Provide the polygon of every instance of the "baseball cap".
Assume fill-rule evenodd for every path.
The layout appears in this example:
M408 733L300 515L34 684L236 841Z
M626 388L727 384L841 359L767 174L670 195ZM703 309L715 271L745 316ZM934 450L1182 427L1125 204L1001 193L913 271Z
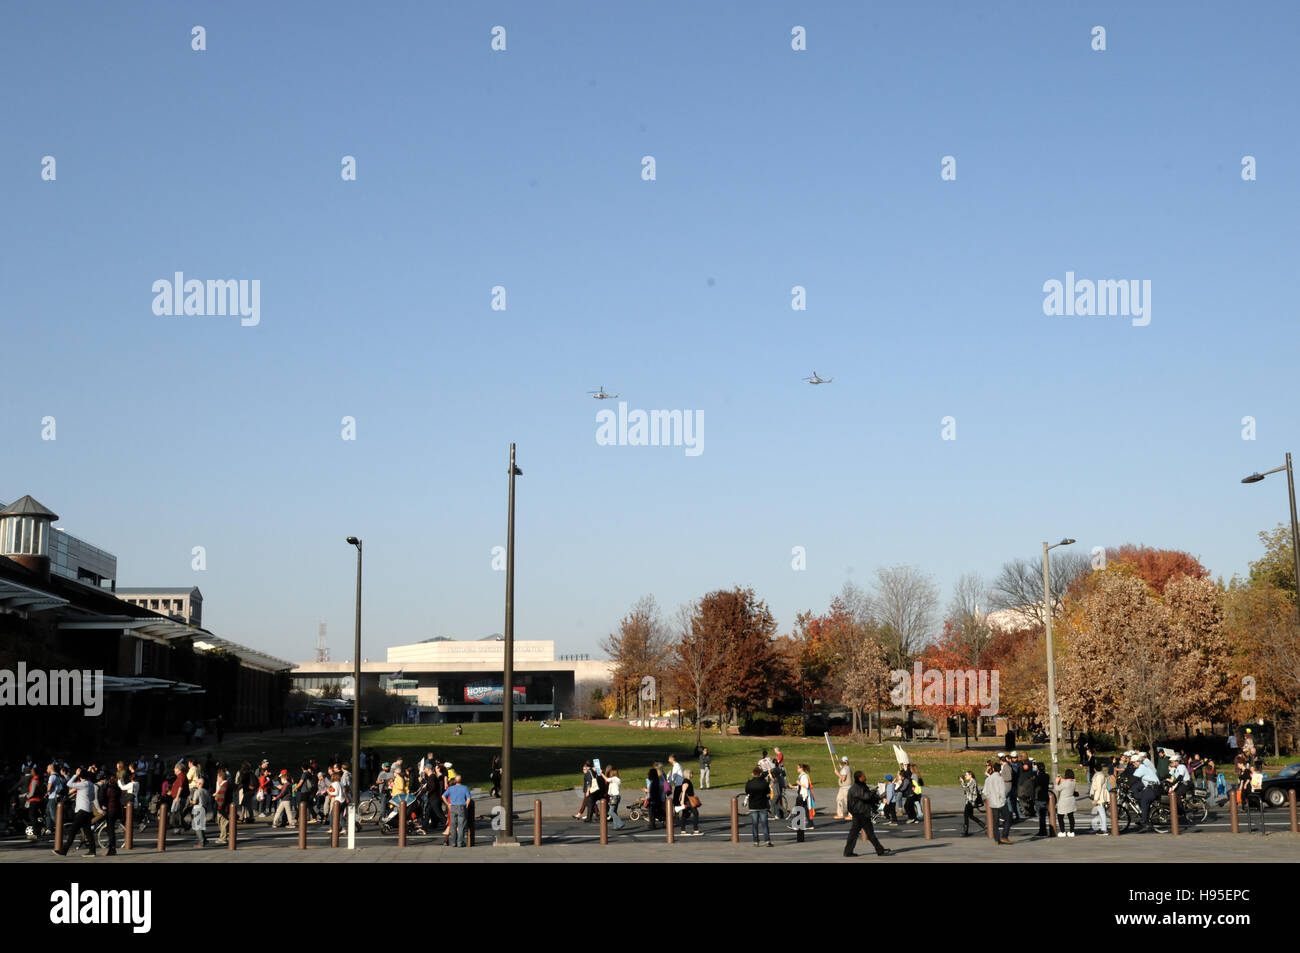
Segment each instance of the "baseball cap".
M842 764L843 763L847 763L849 762L849 758L847 756L843 756L841 759Z
M891 774L886 774L885 776L885 780L888 781L893 780L893 775Z

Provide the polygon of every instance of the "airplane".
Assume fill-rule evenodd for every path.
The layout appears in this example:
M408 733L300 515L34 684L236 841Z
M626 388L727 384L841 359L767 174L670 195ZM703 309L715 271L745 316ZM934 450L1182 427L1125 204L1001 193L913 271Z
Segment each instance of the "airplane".
M823 379L818 376L816 371L814 370L812 377L801 379L807 382L814 385L833 382L833 379Z
M592 395L593 399L614 399L621 396L618 394L609 394L603 391L603 384L598 391L587 392Z

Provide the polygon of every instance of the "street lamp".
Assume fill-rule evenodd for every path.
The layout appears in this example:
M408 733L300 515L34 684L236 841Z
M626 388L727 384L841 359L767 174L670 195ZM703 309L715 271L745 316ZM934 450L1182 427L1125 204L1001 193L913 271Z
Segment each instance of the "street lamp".
M505 622L504 630L503 721L501 804L503 812L503 828L494 839L494 846L510 846L518 844L513 832L513 787L512 762L514 705L513 698L514 607L513 602L514 578L514 535L515 477L524 474L516 465L516 447L513 442L510 447L506 576Z
M353 684L354 700L352 722L351 787L348 815L348 849L355 849L355 813L359 802L360 750L359 739L360 705L361 683L360 679L361 635L362 540L354 536L348 536L345 541L357 548L357 570Z
M1287 474L1290 502L1291 533L1294 563L1297 575L1297 584L1300 588L1300 532L1297 528L1297 518L1296 499L1291 454L1287 451L1285 464L1263 473L1255 473L1242 479L1241 482L1247 484L1260 482L1268 475L1285 470ZM1297 598L1297 612L1300 613L1300 598Z
M1051 549L1072 544L1077 540L1065 538L1058 543L1049 545L1045 540L1043 544L1043 576L1045 599L1046 641L1049 715L1049 737L1051 764L1051 777L1055 778L1058 773L1058 755L1059 715L1055 691L1055 670L1054 647L1052 628L1052 604L1048 553Z

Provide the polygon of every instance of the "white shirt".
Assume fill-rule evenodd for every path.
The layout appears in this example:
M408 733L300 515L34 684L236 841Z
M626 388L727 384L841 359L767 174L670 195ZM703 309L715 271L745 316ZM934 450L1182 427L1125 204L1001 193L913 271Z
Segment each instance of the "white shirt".
M672 764L671 777L673 782L673 786L680 786L683 780L683 769L679 761Z
M608 779L608 797L612 799L621 796L621 777L612 777Z

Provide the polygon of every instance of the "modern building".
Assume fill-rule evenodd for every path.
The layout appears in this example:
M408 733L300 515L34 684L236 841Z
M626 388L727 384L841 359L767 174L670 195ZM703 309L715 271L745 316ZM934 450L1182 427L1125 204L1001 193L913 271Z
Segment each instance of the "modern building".
M64 535L50 525L58 516L28 496L0 511L0 669L45 673L50 682L71 672L102 673L102 711L92 715L79 708L42 704L5 708L0 726L0 748L86 755L108 746L170 735L180 738L182 722L220 719L227 730L279 727L282 723L291 663L224 639L201 627L123 600L78 568L80 581L56 570L52 553Z
M484 722L501 721L504 697L504 640L498 635L475 641L435 639L388 648L386 661L361 663L362 695L379 689L401 695L407 700L407 723ZM614 662L555 657L553 641L515 641L514 646L514 692L516 717L536 720L574 715L579 698L588 697L594 689L610 687ZM351 662L302 662L290 672L293 688L318 696L349 688L354 667Z
M57 518L29 495L0 510L0 521L3 525L0 552L18 554L35 552L38 548L50 556L50 570L53 574L88 585L114 591L116 580L117 559L114 555L48 524ZM48 539L37 538L38 534L49 532Z
M117 596L124 601L161 614L193 626L202 627L202 595L198 587L162 588L151 588L121 587L116 589Z

